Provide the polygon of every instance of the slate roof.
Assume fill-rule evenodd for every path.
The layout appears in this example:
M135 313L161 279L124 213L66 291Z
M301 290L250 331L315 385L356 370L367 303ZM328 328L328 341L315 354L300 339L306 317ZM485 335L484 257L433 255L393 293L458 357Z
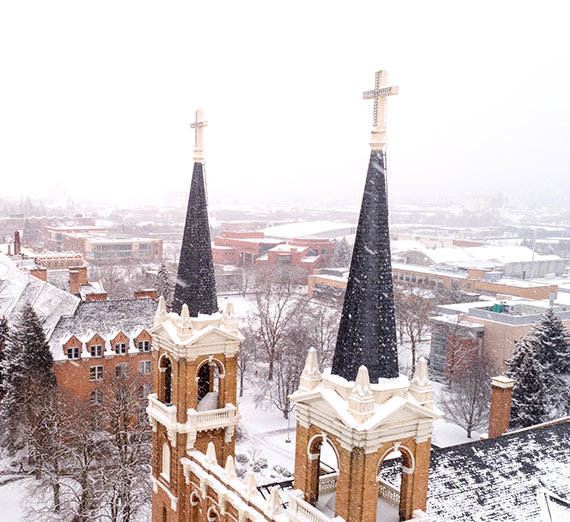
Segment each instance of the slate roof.
M570 420L558 424L546 425L503 435L495 438L450 447L433 449L431 455L427 508L427 512L433 522L529 522L570 520ZM381 473L391 483L398 484L401 467L401 460L387 462ZM568 518L561 518L554 514L567 510ZM555 516L548 518L548 510Z
M180 315L183 304L188 304L190 317L197 317L200 313L210 315L218 312L218 306L215 281L205 190L203 165L195 162L193 172L183 238L180 255L177 278L174 293L172 310Z
M365 365L369 372L371 383L377 383L380 378L397 378L399 374L391 264L387 193L384 155L382 151L372 150L367 175L354 247L332 366L332 373L344 378L348 381L355 381L360 366Z
M150 330L154 323L154 317L157 306L156 302L147 296L142 298L105 301L87 301L79 303L75 315L60 318L50 339L50 346L55 358L61 358L61 345L70 335L74 335L83 342L88 341L96 333L100 335L106 340L110 340L120 331L132 339L143 329Z

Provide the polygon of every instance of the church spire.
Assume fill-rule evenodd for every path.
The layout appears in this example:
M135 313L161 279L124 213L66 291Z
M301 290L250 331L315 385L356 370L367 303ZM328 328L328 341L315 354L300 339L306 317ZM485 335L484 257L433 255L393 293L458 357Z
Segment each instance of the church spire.
M189 198L175 290L173 301L173 311L180 314L184 303L188 305L190 316L197 317L199 313L206 314L212 314L218 311L218 307L213 264L207 207L203 165L203 127L207 126L207 122L202 120L202 111L196 111L196 121L190 126L196 129L195 160Z
M364 93L364 98L374 98L374 120L371 144L372 148L349 275L331 373L355 382L360 365L364 365L368 370L371 383L377 383L379 378L394 378L398 376L398 364L388 219L387 187L385 168L385 106L386 96L397 93L397 87L386 87L386 71L376 73L376 89Z

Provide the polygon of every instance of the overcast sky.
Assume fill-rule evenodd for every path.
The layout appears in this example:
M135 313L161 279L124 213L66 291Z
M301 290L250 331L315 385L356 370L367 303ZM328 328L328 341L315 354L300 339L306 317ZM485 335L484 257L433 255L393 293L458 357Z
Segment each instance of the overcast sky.
M399 85L399 94L388 99L388 174L392 194L475 193L570 192L570 8L567 2L479 1L475 2L407 1L391 2L287 1L93 2L88 1L1 2L0 15L0 167L3 195L94 197L114 200L141 197L144 202L159 201L164 191L188 190L191 175L194 137L189 125L200 108L209 122L204 141L210 201L313 201L340 205L360 200L370 149L368 144L372 120L372 101L362 99L362 92L373 88L375 70L387 69L390 85Z

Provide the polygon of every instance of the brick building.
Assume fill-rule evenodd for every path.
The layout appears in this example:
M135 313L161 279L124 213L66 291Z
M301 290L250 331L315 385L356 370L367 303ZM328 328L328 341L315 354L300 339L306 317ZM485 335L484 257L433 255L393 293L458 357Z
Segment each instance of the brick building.
M54 359L54 369L59 385L81 400L93 400L99 388L115 376L127 373L140 376L144 396L152 392L152 340L150 334L157 303L149 297L138 298L112 301L104 300L80 302L72 315L61 317L49 337L49 343Z
M214 238L214 246L212 247L213 261L217 264L230 264L238 266L248 264L254 264L259 257L265 255L272 248L282 243L283 240L269 238L265 238L263 232L241 231L236 232L225 232L219 237Z
M156 293L142 292L140 298L112 301L107 301L105 295L97 294L92 298L81 294L90 284L86 282L86 267L80 267L70 270L55 270L37 269L27 272L11 265L8 259L0 255L0 315L6 317L10 325L14 324L26 302L30 302L41 322L55 362L54 368L59 384L81 400L90 398L95 389L119 371L128 371L141 374L141 379L146 382L145 394L151 392L151 342L150 332L156 307ZM64 275L58 287L46 280L48 274Z

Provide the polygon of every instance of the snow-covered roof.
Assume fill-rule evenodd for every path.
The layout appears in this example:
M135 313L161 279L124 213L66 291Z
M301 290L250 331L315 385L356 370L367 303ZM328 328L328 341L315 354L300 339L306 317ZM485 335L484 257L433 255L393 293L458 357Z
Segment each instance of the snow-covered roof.
M4 264L0 261L0 316L6 316L10 324L14 324L19 313L27 302L31 303L42 324L48 339L61 316L73 314L80 302L79 298L52 285L11 266Z
M541 508L539 497L542 487L562 499L570 500L570 421L517 432L486 440L433 450L431 456L427 510L433 522L450 521L526 522L541 520ZM564 507L566 516L570 513L567 503ZM545 520L570 520L567 518L553 518Z
M338 223L323 221L313 221L315 222L292 223L264 229L261 231L266 236L289 239L314 237L331 238L337 238L356 233L355 232L358 225L349 223Z
M74 335L83 342L88 341L96 332L107 341L115 338L118 332L122 332L129 338L136 337L143 329L148 330L153 326L157 303L149 297L119 300L108 300L87 301L79 303L75 314L61 318L57 324L50 339L50 346L55 359L62 359L62 344L68 335Z
M496 263L503 264L519 262L531 262L533 255L532 249L523 246L511 245L496 246L492 245L487 245L478 247L458 247L431 249L426 248L409 250L409 252L418 251L422 253L436 264L470 262L487 262L492 261ZM561 257L554 255L542 255L535 252L534 257L535 262L544 261L561 261Z

